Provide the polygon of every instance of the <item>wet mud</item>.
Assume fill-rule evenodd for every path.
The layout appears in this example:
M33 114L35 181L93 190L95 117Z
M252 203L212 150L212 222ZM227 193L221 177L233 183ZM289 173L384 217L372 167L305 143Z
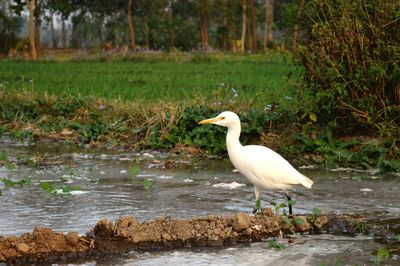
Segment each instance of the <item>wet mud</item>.
M268 238L297 233L307 234L338 233L355 234L354 221L362 221L362 217L349 216L343 215L339 216L331 214L316 217L312 215L299 215L284 219L279 215L275 215L270 208L265 208L260 215L249 215L242 212L229 216L212 216L187 220L177 220L166 217L151 221L140 222L132 216L123 216L114 222L104 219L97 222L92 231L85 236L79 236L76 232L62 233L55 232L48 228L35 228L32 233L26 233L20 236L0 237L0 263L21 264L52 262L64 262L87 258L93 258L108 254L122 253L137 250L147 251L152 250L166 250L199 247L217 247L228 246L240 243L262 241Z

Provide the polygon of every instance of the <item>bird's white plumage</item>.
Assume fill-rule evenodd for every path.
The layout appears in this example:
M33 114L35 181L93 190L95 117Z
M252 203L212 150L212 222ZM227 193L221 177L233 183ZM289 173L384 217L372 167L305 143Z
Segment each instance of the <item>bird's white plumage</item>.
M247 178L255 187L256 198L258 199L259 192L263 190L274 190L278 189L286 191L294 185L300 184L310 189L314 182L299 172L286 160L280 155L274 151L266 147L258 145L249 145L245 146L241 145L239 140L241 128L239 117L234 112L225 111L214 118L203 120L198 124L205 124L210 123L227 127L228 131L226 137L227 150L231 161L237 170Z
M235 167L241 173L248 178L250 182L259 187L260 190L273 189L279 189L286 190L292 186L297 184L301 184L307 187L311 187L312 181L300 173L281 156L272 150L266 147L255 145L250 145L246 146L242 146L237 154L233 154L229 153L231 161Z

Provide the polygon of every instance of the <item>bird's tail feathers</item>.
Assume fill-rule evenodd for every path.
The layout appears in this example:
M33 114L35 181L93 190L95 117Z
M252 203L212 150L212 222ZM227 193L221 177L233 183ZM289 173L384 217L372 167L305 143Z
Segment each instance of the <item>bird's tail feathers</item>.
M302 175L303 177L303 179L301 183L302 185L308 188L311 188L313 184L313 181L304 175Z

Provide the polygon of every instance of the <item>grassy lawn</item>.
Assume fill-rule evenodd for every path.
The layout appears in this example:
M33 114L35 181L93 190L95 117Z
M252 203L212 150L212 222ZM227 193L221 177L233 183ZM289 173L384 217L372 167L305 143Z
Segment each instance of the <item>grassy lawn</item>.
M101 62L97 61L75 62L27 62L5 61L0 62L0 81L7 90L17 90L26 89L41 93L46 93L59 95L65 93L69 95L96 96L112 99L118 99L129 101L152 101L167 100L178 101L192 98L196 95L201 95L211 100L221 92L232 93L232 87L237 92L239 97L256 98L256 104L261 106L291 95L292 86L287 82L287 77L290 73L294 76L299 75L299 70L282 60L268 60L264 57L256 57L256 59L238 61L226 60L220 60L216 62L201 62L197 63L191 62L180 63L164 61L156 62Z

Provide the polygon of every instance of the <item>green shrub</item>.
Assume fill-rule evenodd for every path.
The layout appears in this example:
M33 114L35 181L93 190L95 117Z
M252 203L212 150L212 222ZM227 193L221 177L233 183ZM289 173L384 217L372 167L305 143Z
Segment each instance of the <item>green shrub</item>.
M400 2L381 0L376 1L362 0L349 1L345 0L312 0L306 2L302 20L306 27L305 38L298 52L298 57L305 69L305 84L312 92L313 97L307 111L318 112L319 121L327 123L333 121L344 129L342 133L353 133L358 132L384 135L393 132L398 132L400 124L400 20Z

